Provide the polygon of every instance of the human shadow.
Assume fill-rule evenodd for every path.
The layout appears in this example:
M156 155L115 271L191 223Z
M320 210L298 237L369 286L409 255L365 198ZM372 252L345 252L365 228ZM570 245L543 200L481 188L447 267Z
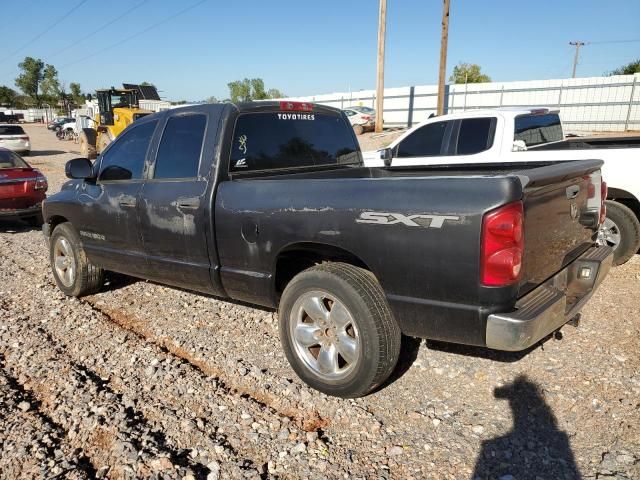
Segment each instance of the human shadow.
M558 428L556 419L550 407L546 404L541 389L523 374L512 383L494 390L494 397L508 400L514 418L512 431L503 436L483 441L472 480L485 480L505 478L520 479L580 479L581 475L577 467L567 434Z

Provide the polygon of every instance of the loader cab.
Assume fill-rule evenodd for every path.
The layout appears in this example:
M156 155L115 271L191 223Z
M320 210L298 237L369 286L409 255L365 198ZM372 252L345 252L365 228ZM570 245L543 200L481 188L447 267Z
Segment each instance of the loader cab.
M99 125L114 125L116 120L116 115L113 108L138 109L138 102L137 93L135 90L125 89L119 90L112 88L108 90L100 90L96 91L100 114Z

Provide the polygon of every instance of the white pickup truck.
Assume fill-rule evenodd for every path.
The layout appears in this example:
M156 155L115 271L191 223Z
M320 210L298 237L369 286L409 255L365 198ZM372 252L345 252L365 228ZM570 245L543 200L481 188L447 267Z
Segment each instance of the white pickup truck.
M601 231L601 241L614 247L614 264L619 265L629 260L640 249L640 137L581 137L565 138L558 110L540 107L531 109L501 109L469 111L432 118L410 129L384 149L363 153L365 165L373 167L385 166L406 167L425 165L449 165L459 168L460 164L537 162L585 159L604 159L603 177L608 186L607 215Z

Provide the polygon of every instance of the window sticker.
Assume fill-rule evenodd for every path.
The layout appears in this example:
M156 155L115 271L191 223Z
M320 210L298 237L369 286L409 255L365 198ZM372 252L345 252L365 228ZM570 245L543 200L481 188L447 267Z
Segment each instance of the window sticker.
M245 135L241 135L238 140L239 140L239 150L243 152L243 154L246 154L247 150L247 146L246 144L247 140L247 136Z

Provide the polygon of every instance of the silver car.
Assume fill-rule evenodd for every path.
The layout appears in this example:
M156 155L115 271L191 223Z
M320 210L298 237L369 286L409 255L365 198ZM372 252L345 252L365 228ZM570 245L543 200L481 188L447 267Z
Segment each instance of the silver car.
M0 124L0 146L19 153L23 155L29 155L31 149L31 145L29 137L21 126L13 124Z

